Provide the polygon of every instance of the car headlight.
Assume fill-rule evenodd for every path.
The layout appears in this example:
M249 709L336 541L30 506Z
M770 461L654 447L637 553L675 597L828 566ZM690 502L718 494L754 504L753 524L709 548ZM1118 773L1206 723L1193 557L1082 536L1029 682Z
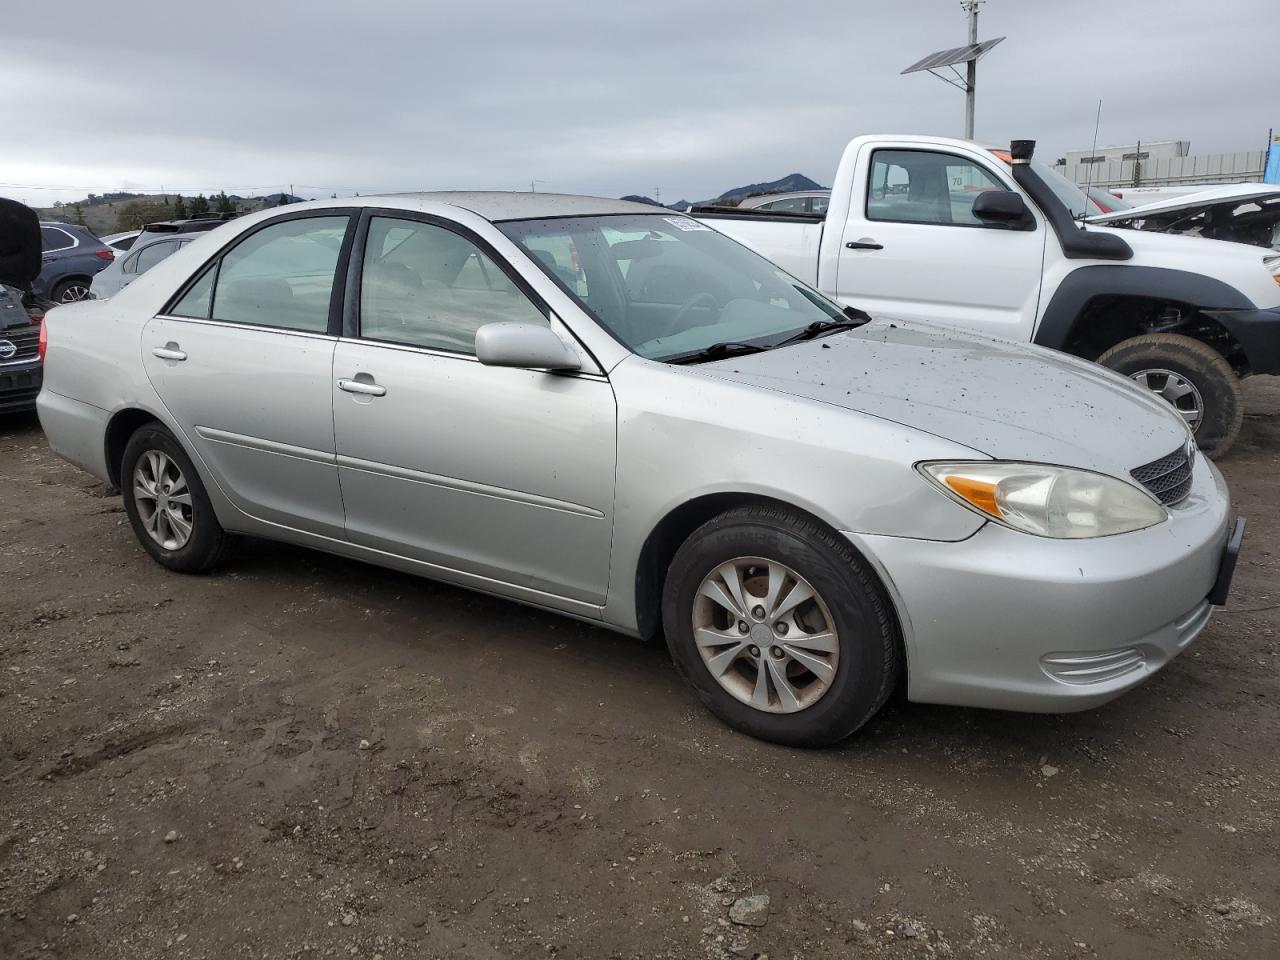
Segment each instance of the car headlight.
M1280 255L1270 255L1263 258L1263 263L1270 273L1274 281L1280 285Z
M1084 470L1040 464L992 461L928 462L917 465L921 473L949 497L989 519L1016 530L1044 537L1069 539L1092 538L1140 530L1164 521L1169 516L1163 506L1140 488L1110 476Z

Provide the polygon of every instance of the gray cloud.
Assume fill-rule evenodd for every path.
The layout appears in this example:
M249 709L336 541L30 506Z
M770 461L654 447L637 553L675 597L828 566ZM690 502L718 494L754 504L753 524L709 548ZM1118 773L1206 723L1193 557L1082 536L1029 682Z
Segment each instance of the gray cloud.
M661 189L664 199L708 197L732 185L799 171L828 182L844 142L866 132L961 133L962 94L927 75L898 76L902 68L927 52L963 42L965 22L956 0L822 0L791 4L697 0L635 4L542 0L538 3L347 2L193 4L139 0L122 6L64 0L7 10L0 88L27 94L6 97L0 183L64 188L0 187L5 194L41 203L124 187L267 192L292 184L303 195L391 190L461 188L540 189L615 195ZM1261 149L1280 112L1268 106L1280 7L1274 0L1239 0L1221 14L1194 0L1160 2L991 0L983 9L980 34L1009 36L980 65L977 135L994 143L1025 135L1039 139L1044 157L1090 144L1097 99L1104 100L1100 142L1191 138L1194 152Z

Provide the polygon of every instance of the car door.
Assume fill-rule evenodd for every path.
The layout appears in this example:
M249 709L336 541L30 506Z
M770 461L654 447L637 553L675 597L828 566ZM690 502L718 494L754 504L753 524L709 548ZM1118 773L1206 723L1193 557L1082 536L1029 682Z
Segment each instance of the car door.
M835 295L842 301L873 313L951 324L1015 339L1029 340L1037 308L1047 232L1043 220L1035 210L1035 229L1021 230L985 224L972 214L973 201L984 190L1014 190L996 170L973 157L942 150L878 145L861 151L856 161L854 197L840 243Z
M272 523L338 538L344 537L344 518L335 462L331 393L333 352L341 317L342 289L354 218L346 211L323 211L272 219L245 233L188 283L165 312L148 322L142 337L144 367L160 398L224 493L246 514Z
M556 597L602 605L607 590L613 507L616 407L610 383L600 374L562 375L543 371L483 366L475 357L475 330L494 321L550 322L546 309L482 240L449 223L379 213L366 218L352 271L359 293L350 297L349 336L339 340L334 359L333 411L338 467L349 539L357 543L435 565L447 578L555 606Z

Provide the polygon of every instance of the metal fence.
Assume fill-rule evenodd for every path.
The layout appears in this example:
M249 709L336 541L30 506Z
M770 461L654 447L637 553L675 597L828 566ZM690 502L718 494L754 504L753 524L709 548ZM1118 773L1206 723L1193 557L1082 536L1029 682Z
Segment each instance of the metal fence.
M1263 177L1266 151L1243 151L1232 153L1140 160L1112 161L1092 164L1072 163L1056 168L1075 184L1089 183L1103 188L1166 185L1184 185L1261 181Z

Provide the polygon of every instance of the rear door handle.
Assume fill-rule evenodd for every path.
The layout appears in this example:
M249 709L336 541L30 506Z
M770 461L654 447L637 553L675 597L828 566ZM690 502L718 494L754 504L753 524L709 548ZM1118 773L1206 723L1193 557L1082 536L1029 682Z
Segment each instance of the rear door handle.
M179 349L175 343L170 342L163 347L155 347L152 352L155 357L166 360L179 361L185 361L187 358L187 353Z
M879 250L883 249L883 245L869 238L862 238L856 241L850 241L845 244L846 248L853 250Z
M384 396L387 389L373 382L345 378L337 380L337 385L339 389L350 393L378 397Z

